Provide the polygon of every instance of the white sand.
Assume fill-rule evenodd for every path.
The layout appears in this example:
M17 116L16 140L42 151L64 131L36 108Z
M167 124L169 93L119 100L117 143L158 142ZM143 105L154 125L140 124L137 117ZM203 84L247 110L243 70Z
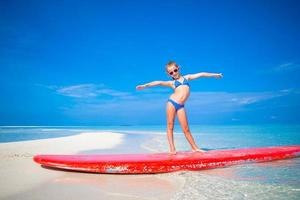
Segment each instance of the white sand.
M0 200L12 200L57 199L70 199L77 200L86 198L91 199L103 199L128 200L136 199L140 200L161 199L171 199L174 193L182 188L184 183L182 178L170 175L115 175L82 173L53 170L43 168L32 160L32 157L37 154L75 154L83 151L87 151L97 149L107 149L111 148L118 149L122 144L126 144L124 134L109 132L91 132L78 135L59 138L7 143L0 143Z
M37 164L33 162L32 157L37 154L75 154L81 151L87 150L112 148L122 142L123 134L108 132L93 132L88 133L83 133L78 135L65 137L39 140L5 143L0 143L0 199L26 191L38 186L39 185L62 174L60 171L48 170L41 167Z

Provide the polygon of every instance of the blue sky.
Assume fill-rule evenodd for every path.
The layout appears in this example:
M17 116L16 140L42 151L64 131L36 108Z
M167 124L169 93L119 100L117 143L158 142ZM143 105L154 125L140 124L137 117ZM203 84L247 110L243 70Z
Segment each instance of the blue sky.
M135 85L156 80L169 80L163 68L169 60L175 60L180 66L183 74L202 72L223 72L224 79L199 79L191 82L192 93L186 107L191 124L205 124L300 123L299 109L300 91L300 2L296 0L233 1L229 0L207 1L190 1L75 1L0 1L0 125L128 125L165 124L165 104L172 90L158 87L140 91L135 90Z

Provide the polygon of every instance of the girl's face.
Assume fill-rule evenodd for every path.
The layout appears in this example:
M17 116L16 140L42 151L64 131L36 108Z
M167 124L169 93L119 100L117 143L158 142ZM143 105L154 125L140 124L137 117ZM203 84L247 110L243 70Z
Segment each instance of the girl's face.
M180 77L179 68L174 65L171 65L173 66L169 66L167 69L167 72L169 76L170 76L174 79L178 79Z

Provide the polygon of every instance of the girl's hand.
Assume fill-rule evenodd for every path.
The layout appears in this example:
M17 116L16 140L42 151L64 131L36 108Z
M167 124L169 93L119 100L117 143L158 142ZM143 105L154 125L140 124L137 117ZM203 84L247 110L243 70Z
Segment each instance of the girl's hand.
M138 90L141 90L145 88L147 86L143 85L139 85L135 88Z
M220 73L216 75L216 78L222 78L224 76L222 75L224 74Z

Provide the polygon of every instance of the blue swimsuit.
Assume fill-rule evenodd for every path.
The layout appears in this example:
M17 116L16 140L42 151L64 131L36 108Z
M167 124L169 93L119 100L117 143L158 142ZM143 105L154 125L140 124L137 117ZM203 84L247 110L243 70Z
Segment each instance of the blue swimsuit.
M176 111L176 113L179 109L184 108L184 104L180 104L176 102L170 98L169 100L168 98L168 102L170 102L174 107ZM174 84L175 88L179 87L181 85L185 85L190 86L187 80L187 79L184 78L183 83L179 82L180 81L175 80Z

